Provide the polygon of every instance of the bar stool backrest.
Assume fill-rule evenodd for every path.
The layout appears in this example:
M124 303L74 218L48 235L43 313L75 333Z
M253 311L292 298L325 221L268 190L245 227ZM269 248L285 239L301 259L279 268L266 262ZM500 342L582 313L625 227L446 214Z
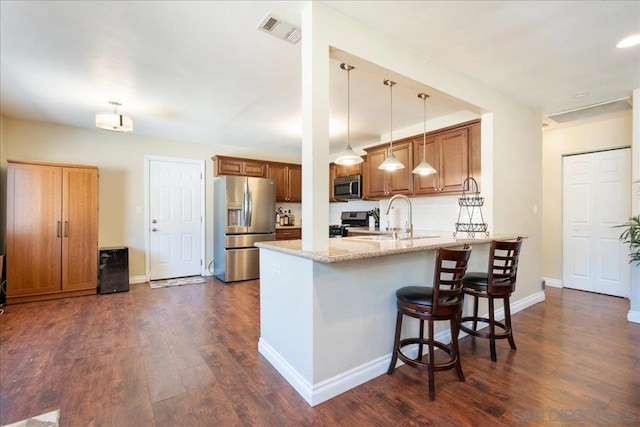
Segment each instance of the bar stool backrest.
M463 303L462 291L463 285L463 278L466 272L468 262L471 252L471 247L465 244L462 250L438 249L433 284L433 291L432 314L438 315L442 304L448 308L454 305Z
M519 237L514 241L492 241L491 246L489 261L487 288L488 293L495 293L508 290L509 293L515 291L519 257L523 239Z

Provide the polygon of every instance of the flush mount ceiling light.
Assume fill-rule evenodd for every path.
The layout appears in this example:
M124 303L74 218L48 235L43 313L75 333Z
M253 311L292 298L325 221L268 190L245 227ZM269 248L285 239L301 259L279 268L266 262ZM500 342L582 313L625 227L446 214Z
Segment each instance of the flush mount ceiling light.
M417 96L423 100L424 108L424 119L423 142L423 160L419 165L415 167L412 173L424 176L436 173L435 168L426 161L426 99L430 96L422 92L420 92Z
M120 132L129 132L133 130L133 124L132 119L128 116L117 113L117 109L121 106L121 103L112 101L108 103L114 106L114 112L110 113L96 113L96 127L106 130Z
M390 90L390 145L389 154L384 161L380 164L378 168L384 170L389 171L393 171L401 169L405 167L395 156L393 152L393 142L392 131L393 127L392 116L392 88L396 83L390 80L386 79L382 81L385 85L389 86Z
M350 145L350 71L355 68L345 63L340 64L340 68L347 71L348 88L347 91L347 145L345 150L336 158L335 163L339 165L348 166L358 164L363 162L362 157L356 154L353 150Z

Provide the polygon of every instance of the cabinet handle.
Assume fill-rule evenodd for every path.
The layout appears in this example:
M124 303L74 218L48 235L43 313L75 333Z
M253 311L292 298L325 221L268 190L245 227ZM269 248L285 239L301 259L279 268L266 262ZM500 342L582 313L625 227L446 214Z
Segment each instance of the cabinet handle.
M68 221L65 221L64 224L64 237L68 237Z
M56 230L56 237L61 237L61 221L57 221Z

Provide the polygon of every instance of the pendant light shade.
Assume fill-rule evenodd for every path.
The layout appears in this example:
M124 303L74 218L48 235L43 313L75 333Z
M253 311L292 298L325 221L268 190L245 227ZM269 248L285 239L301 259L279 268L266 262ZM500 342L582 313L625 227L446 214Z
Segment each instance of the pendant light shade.
M423 158L422 162L413 169L412 173L424 176L436 173L435 168L426 161L426 99L430 96L422 92L417 95L423 100L424 108L424 119L423 142Z
M390 80L386 79L382 82L386 85L389 86L390 90L390 145L389 154L384 161L380 164L378 168L384 170L390 171L394 171L399 169L403 169L405 166L397 159L393 153L393 142L392 131L393 127L392 116L392 107L393 103L392 98L392 88L396 83Z
M362 157L356 154L353 150L350 145L350 71L355 68L345 63L341 63L340 68L347 71L347 79L348 83L347 96L347 145L345 150L336 158L335 163L339 165L348 166L358 164L363 162Z
M117 113L117 108L122 105L119 102L111 101L109 103L114 106L114 112L110 113L96 113L96 127L101 129L119 132L129 132L133 130L133 120L128 116Z

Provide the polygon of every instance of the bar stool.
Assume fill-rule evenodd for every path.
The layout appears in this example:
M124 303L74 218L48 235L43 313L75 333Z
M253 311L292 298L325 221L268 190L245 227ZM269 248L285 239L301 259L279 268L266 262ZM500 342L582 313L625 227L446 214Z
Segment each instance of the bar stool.
M455 367L460 381L465 381L459 357L458 343L459 325L461 320L464 296L462 292L463 279L471 252L471 248L467 245L461 250L438 249L433 282L433 286L410 286L401 288L396 292L397 302L397 316L394 342L391 362L387 373L392 375L398 358L411 367L428 371L429 379L429 397L432 402L435 398L435 371L447 370ZM434 321L449 320L451 331L451 347L434 339ZM402 320L404 315L419 319L419 337L414 337L401 339ZM435 364L434 354L435 346L450 355L449 360L443 363ZM418 352L415 358L408 357L403 351L404 346L418 344ZM428 349L427 360L423 361L423 348L426 344ZM424 325L425 319L428 323L428 336L424 337Z
M490 339L491 361L496 362L496 348L495 343L496 339L508 339L511 349L516 350L511 324L510 306L509 297L515 290L519 257L522 244L522 237L518 237L515 241L492 241L490 250L488 272L470 272L465 275L463 293L474 297L473 316L462 317L460 329L472 336ZM495 320L494 308L496 299L503 299L505 319L504 323ZM478 304L479 298L488 298L488 318L478 316ZM482 332L477 329L478 322L488 323L489 332ZM467 327L463 322L473 322L472 328ZM503 332L496 332L496 327L502 328Z

